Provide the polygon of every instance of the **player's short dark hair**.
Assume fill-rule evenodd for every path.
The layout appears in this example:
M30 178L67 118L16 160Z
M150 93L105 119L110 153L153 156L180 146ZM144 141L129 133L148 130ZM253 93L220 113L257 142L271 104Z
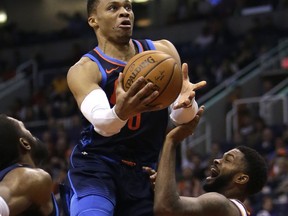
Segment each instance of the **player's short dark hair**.
M262 190L267 181L268 173L268 169L267 164L264 158L255 150L249 147L245 146L238 146L237 149L241 151L244 155L244 158L246 162L245 170L249 176L249 181L247 185L247 192L251 195L257 193Z
M91 15L98 5L100 1L101 0L87 0L87 13L88 17Z
M22 136L22 132L20 127L16 122L11 119L9 119L7 115L3 114L0 114L0 170L18 161L20 156L19 147L19 140Z

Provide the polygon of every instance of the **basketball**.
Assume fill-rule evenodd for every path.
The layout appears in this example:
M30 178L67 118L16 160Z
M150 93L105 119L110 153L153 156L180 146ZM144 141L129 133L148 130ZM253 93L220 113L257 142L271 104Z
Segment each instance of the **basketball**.
M140 53L131 58L125 67L123 73L124 76L123 81L124 90L127 91L131 86L139 77L143 76L148 82L152 82L156 87L159 92L158 97L149 104L147 104L152 106L161 104L165 107L167 107L175 101L179 94L181 90L182 86L182 73L181 68L173 57L163 52L155 50L148 50Z

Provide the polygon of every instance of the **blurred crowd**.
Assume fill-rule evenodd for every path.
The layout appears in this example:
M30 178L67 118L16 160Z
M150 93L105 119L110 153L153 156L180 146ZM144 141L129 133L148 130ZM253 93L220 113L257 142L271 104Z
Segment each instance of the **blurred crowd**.
M282 29L277 27L269 16L262 19L255 18L253 27L243 35L233 35L225 22L224 14L228 16L237 12L236 8L227 5L248 4L256 1L224 0L213 9L213 14L218 14L218 19L207 18L206 24L196 39L182 43L176 45L183 61L189 64L190 78L195 82L202 80L206 80L208 84L207 88L200 90L197 96L199 98L213 88L242 69L250 63L277 45L278 41L288 37L288 29ZM227 140L214 141L208 154L200 154L189 148L186 153L187 160L183 163L179 159L178 168L178 178L179 194L187 196L197 196L203 193L202 183L207 174L210 163L228 149L238 145L245 145L255 148L265 157L269 166L269 174L268 183L261 193L260 193L246 201L252 216L284 216L288 209L288 125L269 125L259 116L248 116L245 124L228 144ZM48 163L44 167L51 175L54 181L54 193L58 195L58 184L65 178L70 154L80 135L82 120L79 113L77 105L68 88L65 73L56 73L50 81L34 90L27 101L17 97L13 104L7 109L6 113L23 121L29 129L47 144L49 151ZM0 30L0 41L5 41L4 45L15 47L24 41L28 45L33 43L55 40L62 38L76 37L83 23L78 13L73 17L68 17L60 13L61 18L70 20L71 22L68 28L63 30L60 36L54 33L38 36L33 33L19 32L15 26L7 26ZM193 12L193 17L187 17L185 10L191 9L190 1L179 1L178 14L178 19L200 19L205 8L199 1L193 1L198 3L192 4L192 8L198 12ZM13 68L9 68L5 62L0 62L0 77L4 82L15 75ZM75 44L75 53L62 63L70 67L76 59L82 57L81 49ZM287 5L287 1L273 1L273 7L277 8ZM222 13L225 7L220 4L224 4L230 10ZM36 38L42 38L40 42ZM17 54L14 61L17 62ZM169 20L170 23L176 20ZM91 34L87 30L87 35Z
M260 0L262 1L256 0L179 0L175 11L172 12L167 20L168 24L175 24L181 22L186 22L206 19L209 18L227 18L233 16L238 16L243 14L243 10L249 8L265 6L269 5L269 9L275 11L283 9L288 7L288 0Z

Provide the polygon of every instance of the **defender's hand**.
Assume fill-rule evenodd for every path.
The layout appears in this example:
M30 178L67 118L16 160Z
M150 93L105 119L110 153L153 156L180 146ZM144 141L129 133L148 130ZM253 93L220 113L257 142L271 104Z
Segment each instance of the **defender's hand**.
M188 71L188 67L187 63L183 63L182 65L183 81L182 90L181 90L179 98L177 100L177 104L174 104L173 109L186 108L192 105L192 101L195 96L195 91L199 89L204 87L206 85L206 81L201 81L195 84L190 82L189 80Z

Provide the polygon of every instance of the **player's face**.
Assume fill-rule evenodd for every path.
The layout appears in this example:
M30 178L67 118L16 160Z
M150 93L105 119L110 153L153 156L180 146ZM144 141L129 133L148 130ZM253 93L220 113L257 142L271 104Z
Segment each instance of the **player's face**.
M215 159L210 169L210 176L207 177L203 187L205 191L210 192L218 192L220 193L228 187L233 183L233 180L236 174L243 172L244 164L243 153L237 149L233 149L225 153L221 159Z
M134 20L134 14L132 8L132 4L130 0L100 0L99 4L96 11L96 17L98 25L98 31L101 31L98 33L108 39L114 39L118 41L129 41L132 35Z

